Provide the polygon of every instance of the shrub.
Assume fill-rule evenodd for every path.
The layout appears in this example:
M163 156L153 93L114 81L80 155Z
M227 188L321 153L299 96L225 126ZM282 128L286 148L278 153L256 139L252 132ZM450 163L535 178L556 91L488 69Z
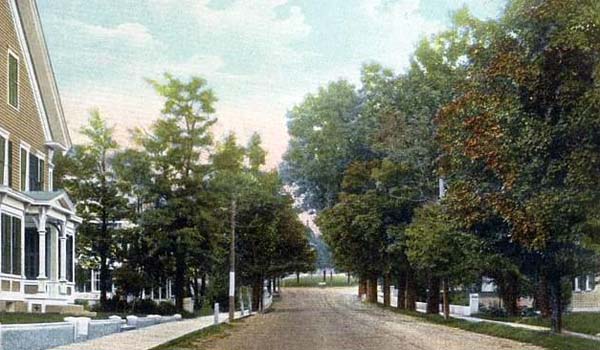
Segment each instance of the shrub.
M173 303L164 301L157 306L157 313L160 315L166 316L173 315L177 313L177 309L175 305Z
M145 314L145 315L158 313L158 307L156 303L152 300L150 299L144 299L140 300L137 300L133 302L133 312L137 314Z

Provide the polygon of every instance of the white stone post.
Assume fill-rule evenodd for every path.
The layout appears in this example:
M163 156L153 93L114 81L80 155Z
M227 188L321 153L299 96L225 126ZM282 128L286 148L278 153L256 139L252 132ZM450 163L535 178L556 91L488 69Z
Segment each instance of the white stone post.
M241 316L244 316L244 302L243 289L241 286L240 288L239 296L240 302Z
M219 314L220 312L219 307L219 303L215 303L214 306L214 324L217 325L219 324Z
M473 294L470 294L469 303L469 312L470 312L469 316L476 314L479 312L479 294L475 293L471 293Z

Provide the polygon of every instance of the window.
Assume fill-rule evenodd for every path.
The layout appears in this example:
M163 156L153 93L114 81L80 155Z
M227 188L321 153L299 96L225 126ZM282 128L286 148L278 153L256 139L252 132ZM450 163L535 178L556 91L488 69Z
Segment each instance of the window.
M27 279L32 280L36 279L39 274L39 234L36 228L25 228L25 274Z
M19 218L10 216L5 214L1 214L1 240L2 250L1 269L2 273L17 275L21 275L22 268L21 263L21 221Z
M21 191L27 191L27 178L28 158L28 153L26 149L22 148L21 147L20 154L20 183Z
M11 187L13 186L13 160L12 156L13 152L13 143L10 141L8 141L7 152L7 168L8 186Z
M74 243L74 239L72 235L68 236L67 237L67 249L66 253L67 257L66 256L67 264L66 278L68 282L73 282L73 266L74 260L73 262L74 254L73 256Z
M6 161L7 155L6 153L7 149L6 145L7 141L5 137L0 136L0 184L4 185L5 183L5 169L7 168Z
M19 97L18 93L19 83L19 62L17 56L9 52L8 63L8 73L9 77L8 86L8 101L10 105L16 108L19 108Z
M45 183L45 162L42 156L37 156L29 152L28 146L21 146L20 155L20 179L21 183L20 185L21 191L43 191Z
M29 191L43 191L44 187L44 172L45 162L40 158L30 153L29 158Z

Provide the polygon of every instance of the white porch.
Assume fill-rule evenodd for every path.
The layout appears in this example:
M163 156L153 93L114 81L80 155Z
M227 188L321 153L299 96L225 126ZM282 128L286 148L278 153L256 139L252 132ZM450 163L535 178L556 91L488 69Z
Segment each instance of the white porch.
M82 221L74 214L74 207L65 192L29 192L23 193L2 187L0 191L0 272L0 310L38 312L54 311L58 309L49 306L57 306L70 304L74 302L75 251L76 225Z

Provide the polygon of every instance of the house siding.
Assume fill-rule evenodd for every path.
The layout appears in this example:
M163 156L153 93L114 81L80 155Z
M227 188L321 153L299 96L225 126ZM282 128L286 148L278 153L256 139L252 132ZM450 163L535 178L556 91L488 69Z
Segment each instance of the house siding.
M27 68L25 56L21 49L16 31L17 27L11 14L9 0L0 0L0 127L10 133L10 139L13 144L12 160L13 164L12 183L13 189L20 190L20 142L26 142L31 148L31 153L42 153L46 157L44 173L46 177L44 185L47 189L48 159L48 152L42 125L35 101L34 94ZM8 58L9 50L18 55L19 61L19 106L18 110L8 104Z

